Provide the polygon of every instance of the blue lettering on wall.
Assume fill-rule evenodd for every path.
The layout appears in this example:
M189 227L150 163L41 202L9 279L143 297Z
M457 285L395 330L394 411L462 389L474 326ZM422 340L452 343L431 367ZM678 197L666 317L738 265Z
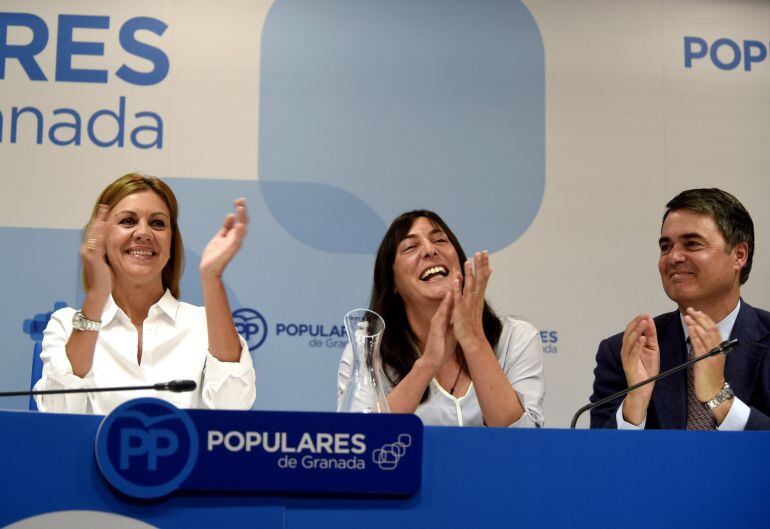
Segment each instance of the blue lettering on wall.
M540 337L543 344L554 343L558 342L558 332L554 330L544 330L540 332Z
M700 59L706 56L708 52L708 44L704 39L697 37L684 37L684 50L685 68L691 68L693 59Z
M36 15L25 13L0 13L0 79L4 79L6 62L9 58L18 60L30 80L37 81L46 81L47 79L34 57L47 46L49 33L45 21ZM8 40L8 30L9 26L26 27L32 32L32 39L29 43L22 45L9 45Z
M717 40L712 44L710 52L710 57L713 63L718 67L725 70L731 70L738 66L741 60L741 49L736 43L729 39L723 38ZM719 58L718 53L719 49L724 46L728 47L732 52L732 59L728 62L724 62Z
M153 64L153 69L149 72L139 72L125 65L121 66L116 72L116 76L129 83L145 86L159 83L165 79L169 70L169 59L163 51L157 48L136 40L136 32L140 30L147 30L161 37L168 26L160 20L148 17L136 17L127 21L121 28L119 36L120 43L124 50L138 57L144 58Z
M36 144L42 144L42 136L43 118L41 113L36 107L26 107L19 109L15 107L12 109L11 124L11 143L17 142L18 122L22 114L27 113L32 114L36 120Z
M54 144L60 146L65 146L73 144L76 145L81 145L81 119L76 110L68 108L62 108L56 110L53 112L54 116L65 114L70 116L74 119L71 123L67 122L62 122L54 124L49 130L49 140ZM56 131L66 128L72 129L72 135L68 140L57 138Z
M129 138L132 146L140 149L163 148L163 121L159 114L147 111L133 113L134 121L127 121L126 96L119 96L116 111L108 108L96 110L86 121L86 136L93 145L104 148L115 146L119 148L124 147L127 130L130 130ZM53 116L63 118L49 126L47 136L51 143L58 146L81 145L83 119L77 110L65 107L53 110ZM23 132L31 130L34 121L34 142L39 145L43 143L46 118L38 108L31 106L24 107L12 107L10 118L10 143L15 144L25 137ZM0 144L3 139L3 115L0 111ZM101 132L97 136L97 123ZM105 129L115 132L105 133ZM29 139L29 131L26 136Z
M69 106L54 109L50 118L34 105L13 105L6 116L0 108L0 144L5 139L5 126L9 127L11 144L34 138L34 144L41 145L46 137L54 146L81 146L84 136L95 146L103 148L126 146L126 135L132 146L139 149L163 148L164 122L158 113L146 110L134 113L133 127L127 123L127 104L125 96L120 96L116 110L109 108L98 109L90 115ZM87 56L94 58L105 58L105 44L111 37L109 16L62 14L57 17L54 82L108 84L110 71L106 68L74 68L78 57ZM0 12L0 80L6 79L6 64L16 60L28 79L34 81L48 81L36 58L49 44L49 29L45 19L33 14ZM169 57L162 49L144 42L139 38L143 30L161 37L169 26L164 22L153 17L138 16L127 20L120 28L117 38L123 50L148 62L151 66L143 71L134 69L123 63L115 72L115 76L125 82L140 86L158 85L167 77L170 67ZM12 44L9 40L9 27L31 32L29 42ZM89 34L90 38L76 36L76 30L97 30ZM34 129L34 137L29 134Z
M768 59L768 49L770 45L756 40L744 40L742 44L729 38L718 38L710 44L703 38L695 36L684 36L684 68L692 68L694 62L708 57L711 63L719 69L727 71L737 69L742 62L744 71L752 71L752 66Z
M104 56L104 42L86 42L73 40L73 30L77 28L100 29L108 29L110 24L110 17L100 16L68 15L59 15L56 57L56 81L65 82L79 82L106 83L108 75L107 70L81 69L72 69L72 56L81 55Z
M107 109L100 110L94 113L88 121L88 125L87 130L89 138L95 145L102 147L109 147L116 144L120 147L123 147L124 143L125 113L125 98L121 97L119 101L119 108L117 113ZM104 140L97 138L95 131L95 126L97 119L104 117L110 121L114 121L116 125L116 132L113 138Z
M144 117L151 118L155 121L155 125L144 125L135 127L131 133L131 142L133 146L143 149L149 149L154 147L160 149L163 147L163 123L161 117L157 114L153 112L140 112L134 115L137 118L142 118ZM150 142L141 142L138 135L143 132L149 133L151 138L156 138Z
M112 35L108 32L103 33L103 37L90 40L75 40L75 31L79 29L100 30L110 30L110 16L62 14L58 16L57 27L55 73L55 82L70 82L103 84L108 82L109 72L105 69L86 69L73 67L73 58L80 56L103 57L105 53L105 42ZM17 60L29 79L35 81L48 81L36 58L49 44L49 29L45 19L30 13L0 13L0 80L5 78L8 59ZM148 71L137 71L124 64L115 71L115 76L128 83L141 86L155 85L163 81L169 73L169 58L163 50L138 39L137 34L141 31L147 31L161 37L169 26L165 22L151 17L139 16L127 20L120 28L117 39L123 50L130 54L150 62L153 67ZM31 41L24 44L9 44L8 37L9 27L24 28L32 33Z
M754 63L760 62L768 57L768 47L761 42L753 40L746 40L744 43L744 66L746 71L751 71L752 65ZM758 54L753 54L752 50L758 51Z

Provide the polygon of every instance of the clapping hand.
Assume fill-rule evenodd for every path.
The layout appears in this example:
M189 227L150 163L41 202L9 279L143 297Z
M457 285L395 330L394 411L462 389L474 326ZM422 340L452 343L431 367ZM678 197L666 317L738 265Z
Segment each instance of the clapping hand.
M485 300L485 292L489 278L492 272L487 251L474 254L473 266L470 261L465 261L465 283L462 287L462 275L458 272L454 280L453 291L453 308L452 321L454 334L458 342L463 346L470 340L486 340L482 321L482 317Z
M454 348L449 345L452 340L452 334L450 330L450 318L452 310L452 297L451 293L447 292L442 301L439 307L431 319L431 323L422 358L426 362L428 362L434 373L440 369L447 359L451 357L454 352Z
M109 207L103 204L98 207L96 214L86 228L86 235L80 250L82 260L89 293L102 296L106 299L112 290L113 280L112 270L105 258L106 250L106 239L109 226L108 218L109 214Z
M723 341L720 331L712 319L705 313L688 307L684 320L687 326L692 352L695 357L700 357L719 345ZM706 402L714 397L723 387L725 380L724 374L725 354L718 354L709 358L697 363L693 367L695 380L694 385L696 396L701 402Z
M239 198L234 201L235 213L231 213L226 216L222 227L209 242L203 252L199 269L202 279L212 278L221 279L225 269L233 257L239 250L246 236L248 223L248 215L245 198Z
M627 326L624 333L620 356L627 383L629 387L658 374L660 370L660 352L655 324L652 318L646 313L635 317ZM631 392L626 398L624 406L624 415L627 421L638 425L645 419L648 406L651 399L654 383L650 383Z

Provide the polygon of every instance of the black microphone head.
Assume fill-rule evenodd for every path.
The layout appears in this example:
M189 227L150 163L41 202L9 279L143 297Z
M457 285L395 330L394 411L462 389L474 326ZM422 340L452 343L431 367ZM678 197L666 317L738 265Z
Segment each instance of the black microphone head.
M174 380L167 383L166 390L174 392L185 392L194 391L197 387L196 381L191 380Z

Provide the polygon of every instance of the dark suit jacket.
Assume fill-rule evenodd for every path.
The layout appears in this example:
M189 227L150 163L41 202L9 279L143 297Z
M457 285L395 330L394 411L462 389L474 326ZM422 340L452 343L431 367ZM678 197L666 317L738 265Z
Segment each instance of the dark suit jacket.
M770 430L770 312L753 308L741 300L741 306L730 337L739 339L739 346L727 355L725 369L725 377L737 396L752 409L745 429ZM647 411L646 429L686 429L686 369L655 382L652 398ZM591 403L627 387L620 357L623 333L604 340L600 343L596 358L595 378ZM654 318L661 353L660 368L661 373L686 361L686 348L685 339L678 310ZM617 428L616 413L622 401L622 397L591 410L591 428Z

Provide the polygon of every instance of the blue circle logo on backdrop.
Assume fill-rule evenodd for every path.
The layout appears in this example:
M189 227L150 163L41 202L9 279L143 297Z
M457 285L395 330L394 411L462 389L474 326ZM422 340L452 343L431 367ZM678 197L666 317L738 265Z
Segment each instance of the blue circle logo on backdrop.
M109 483L125 494L140 498L155 498L168 494L177 488L190 475L197 459L199 447L197 432L187 413L162 400L150 398L143 398L126 402L117 408L102 421L96 436L96 457L99 468Z
M233 312L232 314L238 333L242 335L248 344L250 351L254 351L262 345L267 337L268 327L265 318L256 310L249 308L240 308Z

